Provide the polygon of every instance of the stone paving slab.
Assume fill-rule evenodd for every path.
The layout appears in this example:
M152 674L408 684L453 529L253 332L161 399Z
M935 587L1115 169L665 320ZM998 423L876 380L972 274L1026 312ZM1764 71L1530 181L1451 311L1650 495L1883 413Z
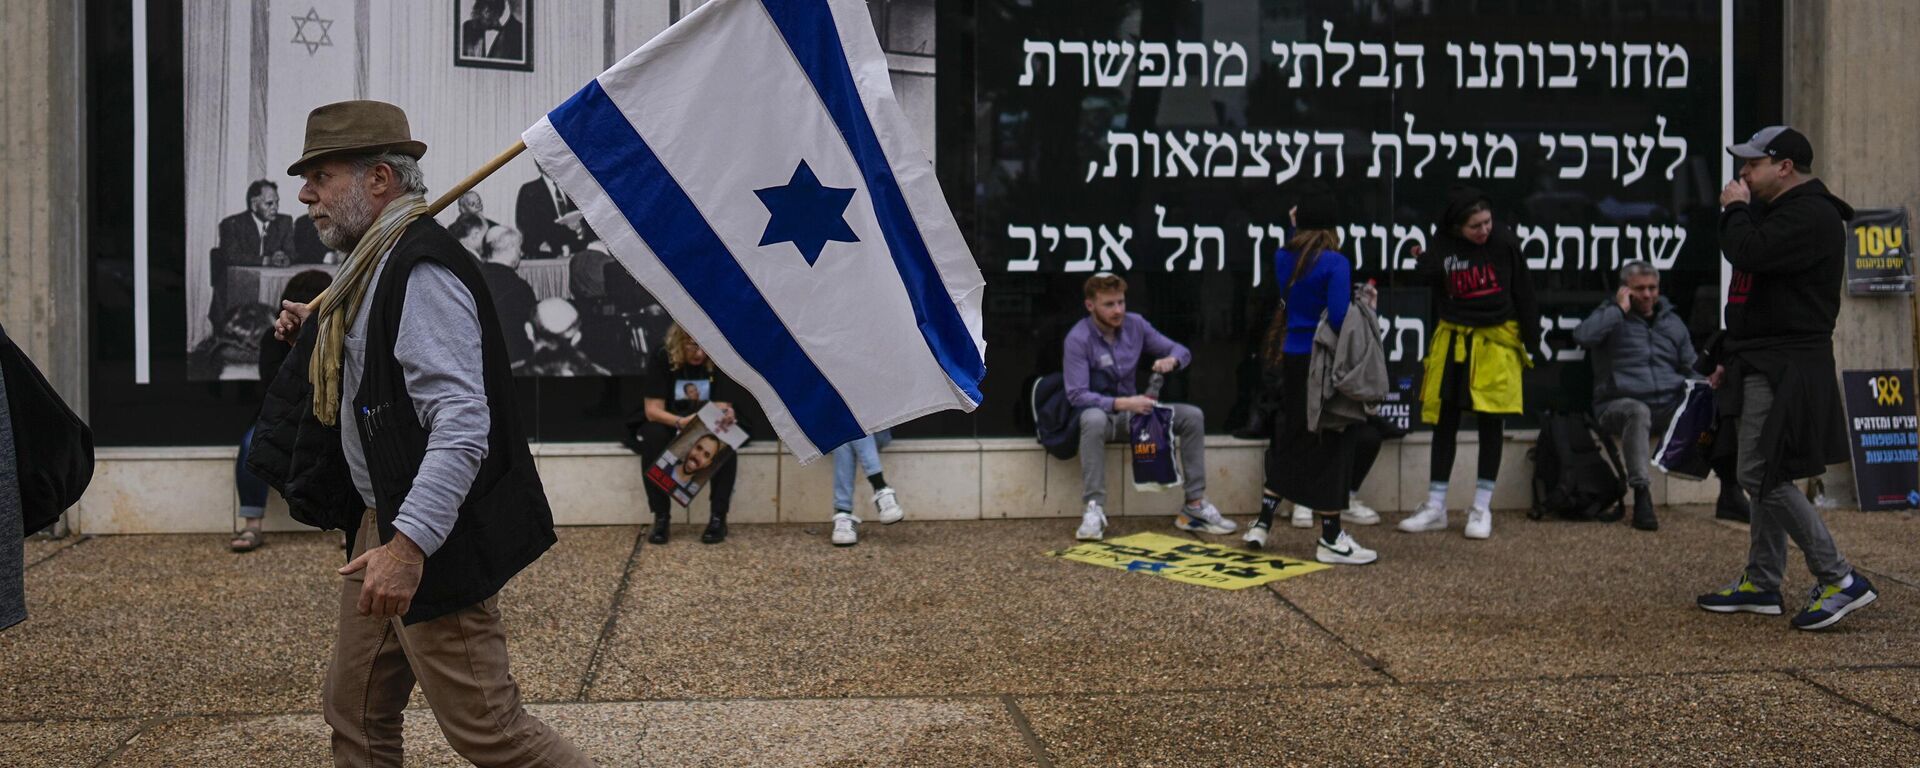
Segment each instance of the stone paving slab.
M62 722L20 722L0 723L0 766L33 766L37 768L92 768L139 729L142 721L138 719L82 720Z
M1452 684L1097 696L1017 697L1055 766L1248 765L1656 765L1729 766L1798 764L1810 758L1809 743L1829 745L1813 763L1841 766L1907 765L1920 750L1920 732L1841 703L1814 687L1783 673L1741 673L1498 684Z
M1808 671L1800 673L1802 677L1825 686L1845 697L1871 708L1884 715L1898 720L1913 728L1920 729L1920 667L1911 668L1843 671ZM1913 762L1920 762L1920 756L1916 756Z
M30 567L63 549L81 541L81 537L71 536L61 539L48 539L35 536L26 538L23 543L24 557L23 562L26 567Z
M527 701L577 701L594 649L613 606L614 595L641 530L638 526L560 527L556 545L510 582L501 592L499 604L507 631L511 670ZM416 690L416 704L426 703Z
M1380 686L1225 691L1178 694L1123 694L1100 696L1015 697L1057 768L1088 766L1219 766L1487 764L1496 754L1480 748L1475 732L1458 719L1437 716L1435 700L1410 687Z
M1260 589L1225 592L1044 557L1043 552L1073 544L1071 519L865 525L858 547L831 548L827 526L741 526L724 546L682 540L644 550L588 698L592 700L919 695L1192 688L1286 678L1308 683L1352 682L1378 678L1336 643ZM1172 532L1165 518L1116 519L1110 537L1145 530Z
M1829 511L1825 517L1840 549L1856 566L1877 574L1886 574L1911 586L1920 586L1920 512L1864 512L1852 510Z
M770 768L886 766L1037 766L1001 702L996 699L945 700L898 699L894 700L616 703L530 706L529 710L564 734L601 766L752 766ZM107 765L124 768L218 765L222 768L259 768L329 764L328 730L319 715L315 714L248 718L188 717L151 727ZM405 730L409 767L469 766L447 745L428 711L409 710Z
M336 578L328 574L345 561L334 539L320 534L274 535L267 547L241 556L227 551L225 536L96 536L25 572L30 619L0 635L0 719L148 716L203 711L270 711L314 707L323 668L330 653Z
M1711 766L1783 765L1872 766L1911 765L1920 751L1920 732L1851 707L1789 674L1736 673L1435 687L1429 692L1441 702L1437 715L1467 721L1483 738L1483 747L1506 762L1527 765L1666 765Z
M1880 583L1883 601L1856 614L1830 633L1790 631L1786 617L1708 614L1694 606L1694 597L1736 577L1745 561L1746 532L1715 523L1707 509L1663 510L1661 531L1649 534L1621 524L1534 522L1517 513L1497 513L1493 539L1471 542L1460 535L1460 520L1446 533L1404 534L1384 525L1355 529L1362 543L1381 552L1379 563L1275 583L1272 588L1353 645L1387 664L1387 671L1403 681L1539 677L1621 673L1682 672L1909 663L1920 644L1920 593L1899 583ZM1788 613L1799 609L1810 580L1796 552L1787 571ZM1311 533L1290 529L1276 541L1278 553L1300 556Z
M321 679L331 654L339 577L331 572L345 562L335 533L270 534L268 546L249 554L230 553L223 536L120 536L92 538L26 572L30 620L0 635L0 719L93 717L317 709ZM570 700L576 698L638 528L631 527L561 528L559 544L503 590L502 603L509 631L514 674L530 700Z

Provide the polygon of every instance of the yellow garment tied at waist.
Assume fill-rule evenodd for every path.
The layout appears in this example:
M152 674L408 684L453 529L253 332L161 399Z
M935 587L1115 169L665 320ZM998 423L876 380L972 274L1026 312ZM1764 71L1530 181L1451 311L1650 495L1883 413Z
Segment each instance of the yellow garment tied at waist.
M1422 404L1421 419L1423 423L1436 424L1441 416L1442 383L1449 355L1453 362L1470 362L1468 386L1472 411L1494 414L1518 414L1523 412L1522 391L1522 370L1533 365L1524 348L1517 321L1510 320L1498 326L1474 327L1441 320L1436 329L1425 361L1421 395Z

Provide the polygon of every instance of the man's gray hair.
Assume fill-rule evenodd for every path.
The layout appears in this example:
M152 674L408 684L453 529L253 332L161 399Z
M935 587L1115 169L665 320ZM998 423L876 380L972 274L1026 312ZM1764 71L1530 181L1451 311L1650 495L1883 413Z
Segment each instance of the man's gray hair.
M382 153L384 154L360 155L351 158L350 165L357 179L377 165L386 164L393 170L397 184L404 192L426 194L427 188L424 176L416 158L402 153Z
M1641 260L1631 260L1622 264L1618 274L1621 285L1626 285L1630 278L1650 275L1658 279L1660 274L1657 269L1647 261Z

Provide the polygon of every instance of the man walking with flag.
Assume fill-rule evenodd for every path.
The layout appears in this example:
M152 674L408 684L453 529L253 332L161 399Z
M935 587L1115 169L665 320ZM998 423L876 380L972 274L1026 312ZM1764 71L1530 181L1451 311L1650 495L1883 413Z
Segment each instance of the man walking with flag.
M527 147L621 262L736 382L761 404L772 427L804 463L855 438L940 410L977 408L985 371L981 316L984 282L891 90L887 64L864 5L854 0L716 0L707 3L592 81L522 135Z
M281 339L299 341L271 387L256 430L250 468L281 490L298 520L357 533L340 591L337 638L322 697L337 766L399 766L403 760L402 715L417 681L452 748L477 766L592 765L571 743L524 710L510 668L496 592L555 542L551 513L516 414L508 354L479 263L428 214L424 177L417 162L427 146L411 138L405 113L389 103L352 101L318 107L309 115L304 154L288 170L305 180L300 195L328 247L350 254L335 283L310 306L289 303L276 328Z

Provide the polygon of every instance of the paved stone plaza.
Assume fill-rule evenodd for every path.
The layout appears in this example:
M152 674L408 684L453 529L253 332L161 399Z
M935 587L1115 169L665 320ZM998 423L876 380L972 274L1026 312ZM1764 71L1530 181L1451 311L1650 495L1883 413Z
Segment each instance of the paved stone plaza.
M1539 523L1499 512L1492 541L1468 542L1457 533L1405 535L1383 526L1356 530L1383 558L1376 566L1328 570L1234 593L1062 561L1041 553L1071 544L1072 519L866 525L858 548L829 547L827 525L738 525L726 545L704 546L687 526L665 548L638 544L639 526L562 528L558 545L502 595L516 676L533 708L606 766L777 766L1756 765L1913 765L1920 760L1920 514L1839 512L1829 515L1840 545L1881 589L1882 600L1822 635L1789 630L1786 617L1706 615L1691 598L1736 576L1745 552L1745 528L1713 520L1707 508L1665 509L1656 535L1617 525ZM230 555L223 536L129 536L28 542L29 621L0 635L0 766L285 766L327 764L327 730L317 710L341 559L334 535L274 535L259 553ZM409 765L459 765L417 694L408 722ZM1309 532L1281 529L1278 554L1310 557ZM1163 519L1117 518L1114 534L1171 530ZM1801 602L1809 580L1797 556L1789 572L1790 611Z

